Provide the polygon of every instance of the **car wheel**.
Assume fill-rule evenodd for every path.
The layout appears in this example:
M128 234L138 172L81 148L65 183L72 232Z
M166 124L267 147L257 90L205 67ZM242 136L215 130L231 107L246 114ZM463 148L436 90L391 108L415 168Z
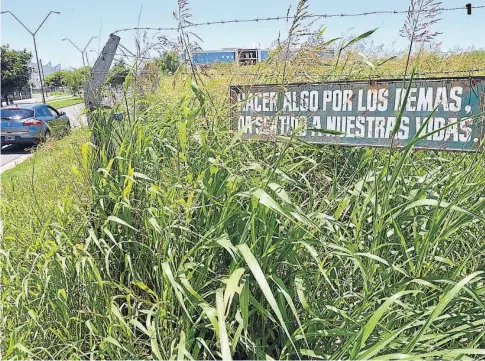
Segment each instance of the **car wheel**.
M71 130L71 126L70 121L68 121L65 127L64 131L64 135L68 135L69 134Z
M51 132L50 130L46 130L44 137L44 142L48 142L48 141L52 140L53 137Z

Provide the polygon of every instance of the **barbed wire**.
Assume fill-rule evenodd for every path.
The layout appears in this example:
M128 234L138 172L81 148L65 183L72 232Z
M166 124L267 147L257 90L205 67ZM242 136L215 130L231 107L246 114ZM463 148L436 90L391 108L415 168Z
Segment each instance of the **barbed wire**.
M449 70L439 71L420 72L416 72L413 74L419 76L426 75L447 74L464 73L468 73L485 72L485 68L474 68L472 69ZM216 73L213 75L241 75L273 77L283 75L278 73L274 74L269 74L249 72L238 72L222 73L215 70L210 69L206 71L205 75L211 75L211 73ZM348 77L358 75L360 74L358 72L354 73L313 73L303 72L300 71L293 74L296 75L323 76L346 76ZM375 74L364 74L367 76L406 76L402 73L377 73ZM405 75L410 77L410 73ZM291 74L290 71L287 75Z
M245 19L234 19L211 21L195 23L190 23L175 27L135 27L119 29L113 32L112 34L116 34L121 32L142 30L159 31L176 31L187 28L214 25L218 24L241 23L245 23L269 21L277 21L294 19L297 15L287 15L283 16L268 17ZM356 17L360 17L374 15L391 15L406 14L416 12L411 10L383 10L381 11L372 11L357 13L345 13L323 14L307 14L299 17L302 19L319 18L335 18ZM439 8L435 10L443 12L448 11L467 10L467 6L460 6L462 7ZM480 9L485 8L485 5L480 5L476 6L472 6L471 9Z
M360 72L352 73L311 73L299 71L293 74L287 73L285 76L291 75L317 77L352 77L359 76L363 79L371 77L403 77L405 76L410 77L411 74L395 73L384 73L368 74ZM200 74L208 76L214 75L225 76L247 76L269 78L281 77L283 74L279 73L269 74L254 72L219 72L213 69L206 70L208 71L198 70ZM415 76L438 75L461 74L485 72L485 68L474 68L472 69L465 69L447 70L439 71L417 72L414 73ZM139 74L147 74L150 72L146 70L141 70ZM99 73L105 73L101 71L93 71L92 74Z
M114 56L130 58L134 59L143 60L156 60L156 58L155 57L139 56L135 55L127 54L114 53Z
M133 54L129 54L116 52L115 53L111 52L107 52L105 53L101 53L104 55L112 55L120 57L124 57L129 58L143 60L156 60L156 57L145 56L141 56ZM99 58L99 53L98 56ZM159 56L162 54L158 55Z

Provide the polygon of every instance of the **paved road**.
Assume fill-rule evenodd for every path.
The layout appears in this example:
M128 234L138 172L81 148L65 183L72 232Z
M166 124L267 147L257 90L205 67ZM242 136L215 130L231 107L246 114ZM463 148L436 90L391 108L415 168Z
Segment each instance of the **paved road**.
M71 122L71 126L74 127L78 127L83 125L87 125L87 120L86 115L81 115L84 110L84 103L81 103L63 108L58 108L63 110L62 111L66 112L66 114L69 118Z
M0 173L15 166L17 164L27 159L31 156L31 149L27 149L23 146L9 145L1 149L0 163L1 161L0 169ZM63 108L59 108L66 113L69 118L71 122L71 127L77 127L87 124L87 120L85 115L81 115L84 109L84 103L78 104Z

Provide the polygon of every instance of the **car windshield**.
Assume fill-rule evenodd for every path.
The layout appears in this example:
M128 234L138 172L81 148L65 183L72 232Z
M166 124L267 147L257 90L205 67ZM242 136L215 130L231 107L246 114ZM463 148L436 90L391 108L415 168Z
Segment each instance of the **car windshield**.
M34 116L33 110L27 109L1 109L0 112L1 119L10 120L17 120L26 119Z

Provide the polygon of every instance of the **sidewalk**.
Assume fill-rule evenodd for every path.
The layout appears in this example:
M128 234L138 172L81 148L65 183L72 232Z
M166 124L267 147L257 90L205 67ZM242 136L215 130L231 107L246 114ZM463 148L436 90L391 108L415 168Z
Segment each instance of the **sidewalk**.
M31 98L19 100L14 101L14 104L33 103L41 103L42 101L42 97L33 97L35 98ZM53 100L58 100L72 97L72 95L64 95L62 96L49 96L45 98L47 102L48 101Z
M35 97L24 99L14 100L13 104L8 104L11 105L19 104L32 103L41 103L43 99L39 96L40 97ZM60 96L50 96L46 97L46 101L57 100L68 98L72 98L72 95L64 95ZM2 107L6 106L2 100L1 105Z

